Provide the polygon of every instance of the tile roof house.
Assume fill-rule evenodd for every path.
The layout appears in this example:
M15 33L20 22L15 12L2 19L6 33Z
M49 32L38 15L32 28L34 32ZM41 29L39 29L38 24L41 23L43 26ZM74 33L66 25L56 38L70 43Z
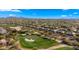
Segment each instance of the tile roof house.
M6 34L7 32L7 30L1 27L0 28L0 34Z
M19 31L23 28L20 26L16 26L18 27L10 27L10 29L14 29L18 31Z

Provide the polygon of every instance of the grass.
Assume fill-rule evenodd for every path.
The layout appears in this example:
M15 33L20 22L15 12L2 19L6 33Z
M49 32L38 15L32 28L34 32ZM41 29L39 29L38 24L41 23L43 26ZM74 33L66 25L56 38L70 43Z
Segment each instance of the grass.
M74 48L70 47L63 47L55 49L56 50L74 50Z
M17 25L13 24L0 24L0 27L15 27Z
M55 40L44 39L44 38L34 35L32 36L34 40L36 41L32 42L29 42L25 41L23 36L20 36L20 43L23 48L38 49L44 49L52 46L58 44ZM35 38L36 39L34 39L34 38Z

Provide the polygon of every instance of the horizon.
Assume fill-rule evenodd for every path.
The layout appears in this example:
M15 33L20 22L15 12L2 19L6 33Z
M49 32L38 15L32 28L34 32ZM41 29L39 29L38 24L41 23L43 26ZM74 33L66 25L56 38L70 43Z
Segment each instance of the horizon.
M0 18L6 18L10 17L23 18L27 18L40 19L79 19L79 9L0 9Z

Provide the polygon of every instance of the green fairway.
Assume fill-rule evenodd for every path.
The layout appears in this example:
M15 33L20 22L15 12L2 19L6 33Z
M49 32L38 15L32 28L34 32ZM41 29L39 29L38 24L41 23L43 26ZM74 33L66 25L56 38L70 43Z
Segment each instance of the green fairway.
M15 27L17 25L13 24L0 24L0 27Z
M20 43L23 48L38 49L42 49L50 47L54 45L58 44L55 40L45 39L41 37L34 35L30 37L35 40L34 42L30 42L26 41L25 40L23 36L20 36ZM28 38L30 36L25 36Z
M74 50L74 48L68 47L63 47L55 49L56 50Z

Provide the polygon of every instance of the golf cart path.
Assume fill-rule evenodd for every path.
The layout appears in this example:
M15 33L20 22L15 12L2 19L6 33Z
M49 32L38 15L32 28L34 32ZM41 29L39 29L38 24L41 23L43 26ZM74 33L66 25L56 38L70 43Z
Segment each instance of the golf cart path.
M47 50L52 50L63 47L68 47L68 45L62 44L58 44L60 45L53 46L46 49Z
M18 49L23 50L33 50L28 48L23 48L18 40L17 45Z
M67 47L72 47L64 44L60 44L58 45L52 46L46 49L37 49L40 50L54 50L58 48ZM17 44L19 49L24 50L31 50L33 49L26 48L22 48L18 40Z

